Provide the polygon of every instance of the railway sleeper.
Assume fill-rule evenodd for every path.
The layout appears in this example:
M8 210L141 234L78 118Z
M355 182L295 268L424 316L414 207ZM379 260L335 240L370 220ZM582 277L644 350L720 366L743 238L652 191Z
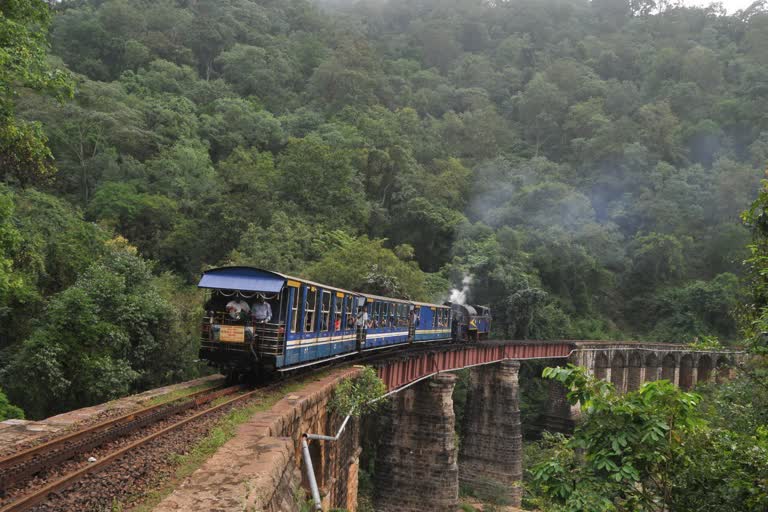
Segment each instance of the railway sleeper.
M0 469L0 495L12 486L56 464L67 461L109 442L125 436L135 431L169 417L205 403L192 399L172 406L143 415L135 419L96 433L86 438L75 440L60 448L34 457L7 468Z

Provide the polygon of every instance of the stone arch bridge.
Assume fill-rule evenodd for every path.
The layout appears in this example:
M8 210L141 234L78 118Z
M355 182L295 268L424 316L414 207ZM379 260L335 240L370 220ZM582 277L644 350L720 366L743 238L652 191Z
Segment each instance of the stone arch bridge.
M610 381L621 392L637 389L642 383L653 380L667 379L685 389L690 389L698 382L720 381L729 378L733 369L743 358L744 352L738 349L700 350L678 344L601 341L491 341L474 344L461 344L427 348L419 352L411 352L400 357L393 356L376 364L378 373L391 392L412 384L416 381L446 372L496 363L506 360L551 359L586 367L594 376Z
M685 389L690 389L698 383L727 380L745 355L740 350L696 350L682 345L633 342L564 341L540 342L492 341L476 344L442 346L387 359L377 364L377 371L394 397L387 413L377 420L379 444L376 461L374 506L378 512L407 512L457 510L459 483L487 493L504 494L510 504L519 505L521 497L522 465L522 436L518 392L518 374L521 360L536 359L553 360L553 364L574 364L586 367L595 376L612 382L619 392L631 391L652 380L667 379ZM566 391L559 382L550 381L547 407L540 417L540 426L551 431L570 431L580 411L566 400ZM460 449L456 445L454 431L455 423L452 396L456 378L450 371L472 367L467 402L462 428L463 440Z
M518 393L519 368L521 360L544 359L550 364L572 363L586 366L593 374L611 381L622 392L639 387L644 381L666 378L687 389L703 381L723 381L744 356L740 351L700 351L680 345L617 342L563 341L491 341L474 344L418 345L405 352L379 353L373 363L392 396L383 413L361 419L340 417L327 406L335 388L345 379L358 374L359 367L341 368L284 397L268 410L256 414L239 428L239 433L156 508L155 512L254 510L269 512L299 512L301 505L295 498L299 486L309 487L314 479L323 511L342 508L352 512L356 510L358 473L375 445L374 506L378 512L440 512L457 510L459 483L479 491L506 496L511 504L520 503L522 468L522 430ZM547 404L537 426L553 430L569 430L578 412L567 403L563 387L551 380ZM456 377L451 371L471 368L460 446L456 442L453 394ZM313 435L304 454L303 442ZM362 443L372 449L363 451Z

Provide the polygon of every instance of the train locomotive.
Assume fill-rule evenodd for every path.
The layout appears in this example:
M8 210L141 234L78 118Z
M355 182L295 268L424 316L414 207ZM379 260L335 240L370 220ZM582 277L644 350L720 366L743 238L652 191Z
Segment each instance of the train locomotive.
M491 319L490 308L483 306L475 306L463 304L446 302L452 309L452 339L455 341L467 342L478 341L488 339L490 333Z
M221 267L204 272L197 286L206 290L200 356L232 379L244 374L253 375L287 371L371 351L401 347L421 343L450 340L468 342L487 338L490 330L490 311L483 307L461 306L449 303L439 305L385 297L351 291L252 267Z

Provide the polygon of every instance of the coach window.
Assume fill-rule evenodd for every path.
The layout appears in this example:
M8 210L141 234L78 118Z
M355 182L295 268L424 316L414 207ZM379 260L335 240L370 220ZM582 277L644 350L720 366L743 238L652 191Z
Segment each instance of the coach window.
M346 329L351 329L354 325L354 314L353 310L354 298L351 296L346 296L346 326L345 324Z
M299 317L299 312L300 298L302 290L301 288L292 288L293 292L293 298L291 306L291 314L292 316L290 333L296 333L300 324Z
M315 317L317 302L317 289L310 289L307 293L307 298L305 308L305 320L306 320L304 332L309 333L314 332L315 328L315 323L316 317Z
M337 292L334 305L334 326L333 330L338 331L342 330L343 326L344 297L343 294L338 294Z
M330 319L331 297L331 293L328 291L322 291L322 325L321 331L330 331Z

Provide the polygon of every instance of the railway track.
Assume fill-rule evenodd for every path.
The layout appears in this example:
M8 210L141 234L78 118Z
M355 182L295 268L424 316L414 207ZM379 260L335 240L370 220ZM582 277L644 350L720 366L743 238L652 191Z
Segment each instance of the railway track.
M73 459L79 458L83 454L164 420L243 390L243 386L232 386L199 391L169 402L156 405L135 411L110 419L7 456L0 459L0 499L12 488L21 486L36 474ZM201 416L251 396L261 390L257 389L240 395L173 423L169 426L133 442L109 455L76 470L30 493L13 497L8 504L1 501L0 512L6 512L27 510L45 500L49 494L64 489L87 474L96 472L126 453Z
M298 378L352 364L369 363L390 357L402 357L414 352L429 350L437 346L417 346L395 353L385 350L344 361L302 369L284 379L249 390L240 385L200 391L169 402L142 409L104 421L36 446L23 450L0 459L0 512L21 512L43 505L51 495L56 495L87 476L101 471L141 448L214 413L279 388L288 382ZM95 449L117 443L114 449L102 449L103 453L93 462L83 461L84 455ZM41 473L41 482L27 483ZM153 430L145 435L136 436L142 429ZM237 396L221 401L220 399L237 393ZM130 436L138 437L127 442L123 439ZM201 408L196 413L188 414L193 408ZM44 474L53 469L53 476ZM157 428L162 421L169 423ZM175 414L184 416L174 420ZM58 466L63 464L67 467L63 470ZM5 493L12 489L11 497ZM114 442L124 440L122 444Z

